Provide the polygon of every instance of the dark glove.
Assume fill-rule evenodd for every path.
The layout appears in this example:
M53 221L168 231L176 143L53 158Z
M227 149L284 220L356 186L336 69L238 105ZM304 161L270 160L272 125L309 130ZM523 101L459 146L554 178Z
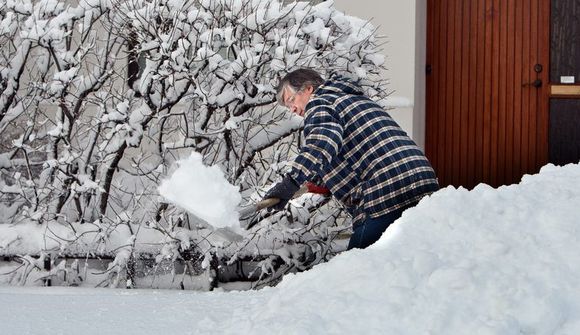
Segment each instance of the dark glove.
M280 199L280 202L272 207L274 209L278 211L284 209L289 200L291 200L300 187L294 179L288 175L286 175L281 182L278 183L269 190L264 197L264 199L272 198L276 198Z

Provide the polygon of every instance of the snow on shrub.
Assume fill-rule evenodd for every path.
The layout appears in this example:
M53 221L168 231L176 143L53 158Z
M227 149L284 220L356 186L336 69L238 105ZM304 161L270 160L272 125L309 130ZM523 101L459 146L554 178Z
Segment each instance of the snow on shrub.
M108 285L119 283L120 268L140 259L152 259L156 267L164 260L183 261L182 275L213 271L213 283L243 278L259 285L276 282L285 272L303 269L330 258L345 245L336 242L336 236L349 228L349 222L339 205L320 196L302 196L289 210L266 217L245 236L211 228L195 217L162 201L157 192L158 185L171 171L173 163L196 152L202 155L204 164L219 166L231 184L238 186L244 203L257 201L296 151L302 120L275 105L275 86L282 75L299 67L312 67L327 77L336 72L356 79L372 98L379 100L387 97L386 84L378 75L384 61L372 24L336 11L331 1L320 3L244 0L106 0L56 1L0 0L0 38L2 57L0 68L0 229L13 239L3 241L2 255L23 257L47 254L55 257L112 257ZM134 286L148 274L125 271ZM242 272L223 270L233 266L250 267ZM66 264L58 264L62 273Z

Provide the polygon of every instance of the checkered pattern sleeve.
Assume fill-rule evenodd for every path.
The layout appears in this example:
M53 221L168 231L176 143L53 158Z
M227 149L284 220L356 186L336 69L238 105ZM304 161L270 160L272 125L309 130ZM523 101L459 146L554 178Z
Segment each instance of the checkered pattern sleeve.
M313 108L309 113L305 121L304 132L304 145L300 153L295 159L291 166L291 176L300 184L309 180L314 176L320 173L332 160L337 155L341 148L343 139L343 126L335 111L327 106L320 105Z

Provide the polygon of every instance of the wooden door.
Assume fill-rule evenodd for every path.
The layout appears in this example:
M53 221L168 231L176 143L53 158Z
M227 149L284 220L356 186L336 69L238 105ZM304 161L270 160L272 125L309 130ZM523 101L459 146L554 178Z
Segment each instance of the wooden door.
M550 0L428 0L427 47L427 78L426 153L437 173L441 185L451 185L471 188L482 182L495 186L519 182L523 174L537 172L547 161L548 154L547 135L548 130L549 30Z
M580 162L580 0L555 0L551 2L550 25L551 30L550 57L550 80L552 84L550 88L549 136L549 162L558 165Z

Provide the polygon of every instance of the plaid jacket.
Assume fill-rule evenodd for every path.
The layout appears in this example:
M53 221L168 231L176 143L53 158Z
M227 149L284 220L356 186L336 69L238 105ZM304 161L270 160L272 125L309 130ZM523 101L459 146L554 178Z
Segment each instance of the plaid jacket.
M424 154L382 107L366 97L357 85L341 77L333 77L317 89L306 106L304 125L304 143L299 154L291 165L290 175L300 184L319 176L337 199L346 206L354 220L354 224L360 223L367 215L374 218L384 215L394 210L414 205L424 196L438 190L438 184L434 171Z

